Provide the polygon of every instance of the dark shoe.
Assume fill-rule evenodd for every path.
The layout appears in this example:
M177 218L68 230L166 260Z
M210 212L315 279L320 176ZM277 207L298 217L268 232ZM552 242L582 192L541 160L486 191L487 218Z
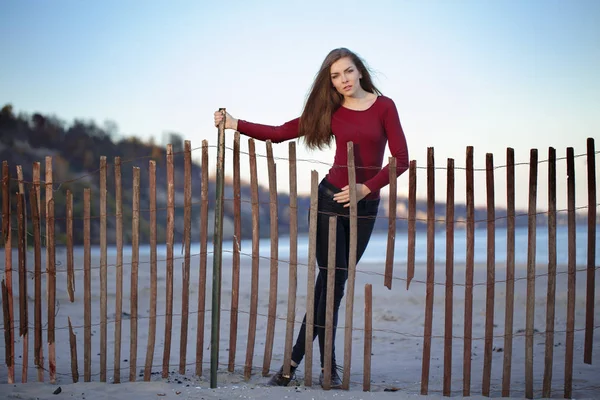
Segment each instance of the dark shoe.
M342 381L338 373L338 371L342 371L340 367L334 366L332 370L331 377L331 383L330 388L333 389L341 389L342 387ZM324 372L322 369L319 378L319 383L323 388L324 384Z
M292 381L296 379L295 371L297 367L290 366L290 375L288 376L284 375L283 370L283 365L278 372L274 375L270 379L267 384L267 386L287 386Z

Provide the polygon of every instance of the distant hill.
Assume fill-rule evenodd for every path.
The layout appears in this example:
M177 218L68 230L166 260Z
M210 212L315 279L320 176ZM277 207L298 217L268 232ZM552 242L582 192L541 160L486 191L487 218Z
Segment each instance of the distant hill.
M89 187L92 191L92 244L98 244L100 227L98 194L99 184L99 162L101 156L106 156L108 165L107 176L108 197L107 204L108 244L115 244L115 231L114 172L112 166L115 157L121 157L122 171L124 240L127 244L131 241L132 166L141 167L141 197L140 242L145 243L149 242L148 162L151 158L157 162L157 233L159 244L166 241L166 148L151 141L145 142L135 137L117 138L116 125L109 122L100 127L93 121L76 120L68 124L54 116L46 116L39 113L28 115L23 113L15 114L12 106L8 103L0 110L0 161L7 161L10 168L12 194L18 191L16 165L22 165L25 182L32 182L32 163L41 162L42 181L44 174L44 161L46 156L53 156L53 172L57 243L66 244L65 225L65 197L67 189L72 191L74 199L74 244L83 244L83 189ZM183 178L184 174L183 139L179 134L170 133L167 141L173 145L174 153L176 198L175 243L181 243L183 232ZM200 236L199 213L200 209L201 169L197 163L192 165L193 204L192 241L198 241ZM259 187L260 213L260 232L262 237L269 237L269 198L268 187ZM289 234L289 195L280 192L278 196L279 224L279 235ZM298 228L300 233L308 231L309 196L299 196L298 201ZM252 236L251 207L250 201L242 201L242 237L248 238ZM233 233L233 202L226 200L224 204L224 239L231 238ZM212 235L215 197L215 185L212 181L209 185L209 235ZM397 203L398 217L406 216L408 202L406 198L399 198ZM420 200L417 205L417 218L426 219L426 203ZM378 218L375 231L387 231L388 223L386 218ZM456 219L466 218L466 206L458 204L455 209ZM445 214L445 204L436 203L436 219L442 219ZM485 221L487 215L484 207L475 210L475 220ZM242 200L250 200L250 186L246 183L242 184ZM387 199L382 198L379 216L387 217ZM225 186L225 198L233 199L233 190L229 180ZM13 229L16 229L16 205L14 199L11 203ZM397 230L405 230L407 225L405 220L398 220ZM496 209L496 218L502 218L507 214L504 209ZM521 217L517 219L517 225L527 225L527 217ZM563 213L559 215L559 223L565 223L567 215ZM507 220L499 219L495 226L504 226ZM545 215L539 215L538 223L545 222ZM418 228L423 229L426 225L419 221ZM485 222L478 222L478 226L485 226ZM45 193L42 188L42 202ZM457 230L465 225L459 224Z

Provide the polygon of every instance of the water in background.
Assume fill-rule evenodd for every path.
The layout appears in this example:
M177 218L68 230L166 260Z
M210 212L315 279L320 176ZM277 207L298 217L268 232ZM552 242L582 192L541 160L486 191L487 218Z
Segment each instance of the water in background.
M384 263L386 258L387 241L388 233L375 233L372 238L360 263ZM587 265L587 226L579 224L576 228L576 265L581 266ZM528 234L527 227L520 227L515 229L515 258L517 264L525 264L527 260L527 252ZM536 235L536 264L548 263L548 232L546 228L537 226ZM566 265L568 260L568 226L559 226L556 233L557 249L557 263ZM487 259L487 229L476 229L475 234L474 254L476 263L485 263ZM466 230L456 230L454 236L454 261L459 265L466 262ZM495 259L497 263L504 263L506 259L506 228L497 228L495 234ZM395 258L396 262L404 262L407 258L408 236L405 232L396 232ZM425 230L416 233L416 246L415 257L417 263L426 263L427 238ZM435 262L444 262L446 258L446 233L442 230L435 233ZM289 260L289 236L280 236L279 240L278 259L283 260ZM308 248L308 236L304 235L298 237L298 260L306 260ZM270 256L270 238L262 238L260 242L259 252L261 256ZM233 246L233 241L224 240L223 245L223 259L231 258ZM241 244L241 252L249 255L253 252L251 239L244 239ZM191 245L191 254L199 254L200 250L199 242ZM176 243L174 249L176 258L181 255L181 243ZM140 246L140 255L149 254L150 250L149 246ZM166 253L165 244L158 246L158 254L164 256ZM596 249L600 248L600 230L597 226ZM600 265L600 251L596 251L595 265ZM212 242L208 243L208 251L212 253ZM98 247L93 249L93 254L99 251ZM111 248L111 252L116 250Z

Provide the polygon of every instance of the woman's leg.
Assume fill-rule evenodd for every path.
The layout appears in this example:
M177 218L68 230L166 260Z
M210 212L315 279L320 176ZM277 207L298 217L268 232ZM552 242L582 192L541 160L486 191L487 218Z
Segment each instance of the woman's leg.
M306 313L305 315L292 352L292 361L297 364L301 362L305 354L306 334ZM318 313L318 309L324 288L324 278L320 269L315 285L314 299L313 320L314 325L313 334L313 342L318 334L318 327L316 321L316 317Z

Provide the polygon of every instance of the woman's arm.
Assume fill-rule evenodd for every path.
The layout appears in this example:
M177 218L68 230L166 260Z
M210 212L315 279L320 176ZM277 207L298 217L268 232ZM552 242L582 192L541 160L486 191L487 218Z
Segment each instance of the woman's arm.
M299 119L297 118L278 126L272 126L253 123L242 120L237 120L237 130L242 133L255 139L265 141L270 140L274 143L279 143L288 140L294 139L298 137L298 127Z
M396 158L396 178L408 169L409 165L409 158L406 140L400 121L395 104L390 99L390 104L383 113L384 126L388 141L388 145L392 156ZM364 183L372 192L376 191L389 184L389 163L378 173L375 176Z
M252 123L247 121L234 118L228 113L226 113L225 126L226 129L233 129L238 131L241 133L261 141L271 140L273 143L277 143L297 138L298 136L299 117L279 126L274 126ZM223 111L216 111L214 115L215 122L215 126L219 125L223 119Z

